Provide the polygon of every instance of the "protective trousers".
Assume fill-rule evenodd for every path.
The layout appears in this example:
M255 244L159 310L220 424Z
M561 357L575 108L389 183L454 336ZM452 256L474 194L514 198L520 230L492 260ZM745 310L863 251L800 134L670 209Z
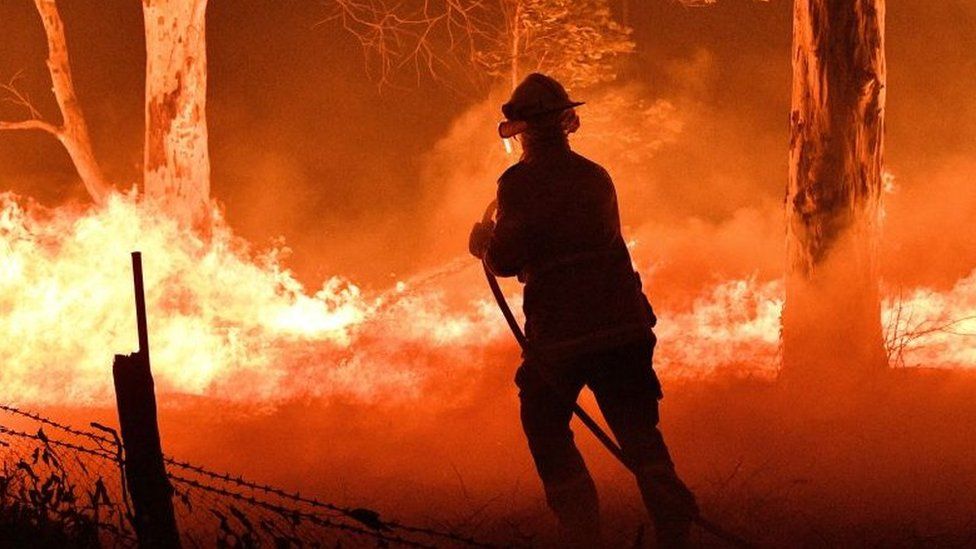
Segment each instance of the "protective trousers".
M686 545L690 523L689 516L697 511L694 497L676 475L670 455L658 426L659 419L658 402L662 395L659 382L652 368L654 341L650 340L562 360L555 363L526 360L518 370L516 377L521 405L521 420L536 467L543 483L548 504L558 519L564 543L579 547L599 547L601 543L597 494L594 483L575 443L570 426L573 404L584 386L588 386L594 394L601 411L629 463L633 465L642 498L654 523L659 547L680 547Z

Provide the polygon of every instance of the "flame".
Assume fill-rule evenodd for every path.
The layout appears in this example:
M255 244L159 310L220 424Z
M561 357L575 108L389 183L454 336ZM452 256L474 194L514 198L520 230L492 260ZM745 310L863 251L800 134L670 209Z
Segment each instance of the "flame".
M686 375L701 376L709 374L720 368L767 377L774 377L778 367L780 324L783 302L783 285L781 281L758 282L753 278L718 283L710 292L695 299L689 311L660 314L659 325L655 330L660 342L656 354L656 368L671 374L680 372Z
M329 278L319 290L309 294L280 261L280 248L256 256L220 222L209 244L202 241L130 196L114 196L104 208L80 212L68 208L48 210L5 194L0 199L0 328L7 336L0 345L2 399L23 402L105 402L111 397L109 368L114 354L135 348L131 273L127 260L129 250L143 251L153 366L161 390L236 399L272 399L296 395L300 387L309 394L348 391L366 396L388 384L411 385L415 379L408 368L378 373L362 366L371 353L347 354L354 344L368 335L385 337L386 353L419 338L433 346L452 344L489 324L485 306L458 313L448 311L437 291L414 297L408 290L411 281L400 281L398 293L368 297L357 286L340 277ZM409 310L414 322L392 329L393 318ZM367 383L352 379L350 368L369 378ZM300 372L313 376L312 380L294 378Z
M887 328L887 340L895 359L907 366L931 366L965 368L976 368L976 348L970 338L976 336L976 269L966 277L960 280L947 292L940 292L927 288L917 288L905 294L892 296L886 299L882 315L883 323ZM904 355L897 354L900 349Z
M0 196L0 331L7 335L0 343L0 400L19 403L103 404L112 402L110 366L113 355L136 348L129 251L143 251L153 366L160 391L247 401L275 402L294 398L342 395L365 399L414 398L435 376L483 368L485 350L495 347L515 357L516 349L487 291L472 280L479 274L474 261L461 257L437 270L396 282L389 290L369 293L343 277L335 276L310 293L281 262L287 250L280 247L257 253L217 218L215 233L206 243L136 199L134 194L113 196L104 207L81 210L69 207L48 209L8 193ZM720 281L683 309L659 311L657 369L665 376L701 376L728 369L748 375L774 376L778 366L779 322L783 301L782 281L751 278ZM976 368L976 350L957 334L976 332L976 270L947 293L921 288L885 302L884 318L908 365Z

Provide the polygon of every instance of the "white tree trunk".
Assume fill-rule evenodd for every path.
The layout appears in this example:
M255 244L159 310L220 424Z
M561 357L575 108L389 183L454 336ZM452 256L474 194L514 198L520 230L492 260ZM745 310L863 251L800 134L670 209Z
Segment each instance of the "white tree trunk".
M513 12L510 25L511 33L510 54L511 58L510 67L510 73L511 89L514 90L520 82L520 73L521 39L522 31L521 27L522 11L522 0L515 0Z
M146 195L168 213L187 225L202 229L209 227L210 213L210 167L206 118L207 69L205 23L207 0L143 0L147 58L146 71L146 127L144 161L144 181Z
M882 193L886 67L884 40L885 0L795 0L793 109L789 183L786 197L788 254L787 293L783 319L784 375L804 378L843 377L881 369L886 363L881 327L877 256Z
M48 57L46 62L52 81L52 90L62 116L62 125L58 126L36 118L18 122L0 122L0 130L21 130L30 129L46 131L58 139L66 149L88 193L96 203L102 203L111 191L112 187L107 181L95 158L84 115L74 89L63 23L60 17L56 0L35 0L35 5L44 27L48 49ZM23 98L22 102L33 112L33 107Z

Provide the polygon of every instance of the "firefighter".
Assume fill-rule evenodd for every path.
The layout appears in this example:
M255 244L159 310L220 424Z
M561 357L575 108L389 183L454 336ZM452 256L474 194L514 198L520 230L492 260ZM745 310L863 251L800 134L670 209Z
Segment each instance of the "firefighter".
M529 344L515 381L519 389L521 421L549 506L557 518L564 544L594 548L602 545L596 487L576 446L570 426L573 405L584 385L591 389L632 470L654 525L660 547L686 546L692 517L698 512L694 496L679 478L659 428L658 402L663 393L651 363L656 340L652 329L656 322L622 236L614 184L605 169L571 150L567 138L580 124L575 108L583 104L571 100L562 85L548 76L532 73L518 86L502 109L506 119L498 128L502 137L517 137L522 147L521 159L503 173L498 182L496 221L476 223L469 237L469 249L498 276L516 276L524 285L525 334Z

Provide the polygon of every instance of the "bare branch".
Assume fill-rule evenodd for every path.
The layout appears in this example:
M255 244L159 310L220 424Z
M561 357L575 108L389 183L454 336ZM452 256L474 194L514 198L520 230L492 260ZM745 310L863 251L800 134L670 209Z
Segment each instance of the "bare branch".
M11 130L38 130L46 132L61 140L62 134L61 129L48 122L38 119L29 119L21 121L0 121L0 131Z
M35 119L43 119L42 115L34 106L28 95L17 87L17 81L22 78L23 72L22 70L14 74L8 82L4 84L0 84L0 90L6 92L7 97L0 99L1 101L25 108L28 112L28 116Z
M381 0L333 0L333 13L316 25L335 21L357 39L363 49L367 73L377 80L381 86L391 85L395 73L409 67L417 79L425 75L442 82L441 73L462 59L466 62L474 58L478 42L496 34L490 15L489 2L485 0L426 0L392 3Z
M111 188L95 159L86 123L73 84L63 24L55 0L34 0L35 6L43 24L48 47L47 67L52 81L52 90L63 120L62 126L46 122L25 93L15 86L22 73L18 73L6 84L0 85L0 89L6 93L5 101L27 109L29 116L28 120L0 122L0 130L42 130L58 138L68 152L87 191L97 204L104 200Z
M0 120L0 131L41 130L61 139L64 129L44 120L42 115L34 105L27 94L18 87L17 83L22 77L23 71L17 71L6 84L0 84L0 90L7 96L0 98L0 102L8 103L26 109L28 118L18 121L6 121Z
M893 317L889 319L885 329L884 338L885 348L890 364L902 367L906 366L905 356L916 349L925 347L927 338L941 334L963 337L975 337L976 333L958 330L960 325L976 320L976 316L968 316L957 318L951 318L944 312L933 318L927 318L917 321L914 308L907 303L904 293L900 292L892 301L893 311Z

